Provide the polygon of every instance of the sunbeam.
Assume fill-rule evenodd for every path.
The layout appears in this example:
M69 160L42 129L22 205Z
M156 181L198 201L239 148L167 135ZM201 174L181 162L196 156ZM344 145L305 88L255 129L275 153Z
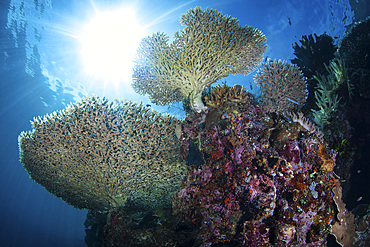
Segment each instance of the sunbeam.
M138 23L135 18L135 12L133 8L124 7L117 10L102 12L97 11L97 13L84 28L82 33L79 37L81 45L81 53L85 67L85 72L90 75L106 80L117 81L129 79L131 75L132 61L139 43L144 34L144 29Z

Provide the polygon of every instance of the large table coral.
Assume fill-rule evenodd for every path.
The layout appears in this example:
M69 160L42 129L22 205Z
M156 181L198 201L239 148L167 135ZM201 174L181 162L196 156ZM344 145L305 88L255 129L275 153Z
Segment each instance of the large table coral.
M249 26L243 27L239 25L238 20L215 10L209 9L203 11L198 7L188 11L181 19L181 23L187 27L175 33L173 42L169 44L169 37L162 33L157 33L142 40L138 50L133 73L133 87L139 94L148 94L151 100L156 104L165 105L181 101L188 97L193 110L198 111L205 110L201 97L203 91L216 81L231 74L248 74L257 68L261 62L266 48L266 38L260 31Z
M133 103L129 101L121 102L113 102L95 97L91 97L74 104L62 111L58 111L44 117L35 118L32 124L33 130L21 133L19 140L20 155L21 161L32 179L43 186L50 192L77 208L84 208L103 211L116 207L125 205L128 200L136 206L152 208L163 206L169 204L169 198L177 189L186 171L185 165L178 156L179 144L175 134L175 126L178 121L173 117L156 112L140 104Z

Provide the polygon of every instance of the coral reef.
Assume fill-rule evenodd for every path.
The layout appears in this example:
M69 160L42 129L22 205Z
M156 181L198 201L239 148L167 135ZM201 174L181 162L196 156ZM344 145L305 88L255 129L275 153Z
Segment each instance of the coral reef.
M291 121L298 123L305 129L309 132L311 133L315 133L316 136L323 144L324 140L324 135L321 130L320 130L303 115L303 113L299 112L296 114L292 112L288 112L286 115L291 118Z
M182 156L188 156L190 143L195 143L203 159L193 164L173 201L173 212L199 230L199 235L203 241L203 246L214 244L225 246L325 246L327 236L330 232L332 220L335 216L331 189L339 183L332 175L336 152L328 149L313 124L301 115L295 115L295 122L291 122L279 114L271 114L252 101L245 101L238 95L245 94L237 91L237 95L228 98L234 98L234 103L218 104L215 109L209 104L206 112L190 114L183 122L181 138L182 142ZM210 98L217 98L221 91L236 92L224 86L212 90ZM235 110L244 101L243 110ZM235 103L235 108L229 105Z
M263 68L256 73L255 81L261 88L262 103L265 109L270 112L277 112L281 113L300 109L305 102L307 95L306 82L304 77L296 65L294 66L279 60L269 60L267 63L263 64Z
M253 103L254 99L252 94L245 90L244 86L236 85L230 87L224 84L225 85L219 85L215 87L212 87L210 93L204 96L204 101L206 106L210 106L209 110L206 116L206 124L217 124L224 110L225 111L236 113L240 113L246 111L248 106ZM224 109L223 111L219 109Z
M152 102L160 105L164 105L189 99L192 109L199 112L205 108L201 98L203 91L216 81L231 74L248 74L259 66L266 48L266 38L260 31L249 26L243 27L239 25L238 20L211 9L202 10L198 7L190 10L182 16L180 22L187 27L174 34L174 39L172 43L168 43L169 37L161 32L143 39L138 50L133 73L133 87L139 94L148 94Z
M342 181L348 181L343 183L345 194L349 188L348 184L350 172L355 152L354 142L350 141L353 134L353 129L348 120L347 110L351 103L350 100L358 100L355 84L350 78L351 71L345 61L337 53L337 45L334 44L333 38L324 33L319 36L315 34L307 36L303 35L299 46L296 42L293 47L296 58L290 61L299 67L307 79L307 83L308 95L306 103L301 110L306 116L316 123L324 134L324 138L330 148L339 150L336 160L335 173L339 175Z
M179 156L179 143L175 133L175 126L178 121L173 117L161 114L143 106L129 101L121 102L111 102L94 97L90 97L67 107L65 110L34 119L32 123L33 130L21 133L19 137L20 159L31 178L52 193L75 207L103 211L124 205L128 201L140 207L161 207L170 203L169 197L175 192L186 172L186 166Z
M181 121L130 101L110 101L92 96L69 106L65 110L34 119L31 131L21 133L19 137L20 159L31 178L52 193L73 206L90 210L86 223L86 243L90 246L261 246L325 246L330 233L341 246L370 246L370 207L362 204L350 213L342 199L342 186L345 191L351 168L355 151L348 116L354 116L351 122L359 121L360 109L366 109L369 94L368 20L355 25L340 43L338 59L334 55L336 48L331 37L325 35L303 36L300 47L296 42L294 48L297 58L292 60L293 65L281 61L269 60L257 74L255 79L262 89L261 106L243 86L209 85L230 74L248 74L259 65L266 47L266 38L261 32L249 26L241 27L236 19L211 9L203 11L198 7L189 11L180 18L185 29L175 33L173 43L164 33L157 33L142 40L137 55L133 76L133 87L138 93L147 94L154 103L164 105L180 101L190 104L192 111ZM369 146L369 119L366 115L356 127L357 145ZM317 128L306 116L311 113L321 129ZM364 152L359 159L366 160L368 153ZM309 90L309 104L305 104L307 96L307 86Z

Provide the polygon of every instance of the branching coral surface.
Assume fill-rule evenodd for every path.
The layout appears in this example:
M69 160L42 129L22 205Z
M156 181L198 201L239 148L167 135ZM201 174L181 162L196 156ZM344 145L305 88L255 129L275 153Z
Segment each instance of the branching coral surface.
M211 93L205 96L204 100L207 106L212 106L213 108L226 107L231 107L235 110L240 109L249 104L251 104L254 98L249 92L245 90L244 86L236 85L235 84L232 88L224 84L222 85L218 85L212 89Z
M303 75L297 67L280 60L269 60L257 74L255 77L255 82L259 84L262 92L262 102L265 109L270 112L285 112L300 109L305 102L307 95L306 83Z
M113 207L123 206L127 200L138 206L147 207L159 207L169 202L169 197L177 188L186 171L186 167L179 157L178 152L179 144L174 131L177 120L172 117L158 113L142 105L130 102L111 102L92 97L70 106L65 110L34 119L32 123L33 130L21 133L19 137L20 159L32 179L43 186L50 192L77 208L84 208L103 211Z
M169 44L167 34L157 33L142 40L138 52L133 74L133 87L139 94L148 94L153 103L164 105L184 100L184 98L189 98L193 110L200 112L205 108L201 99L202 93L208 86L218 80L231 74L248 74L259 66L266 48L266 38L260 31L249 26L243 27L239 25L238 20L211 9L203 11L199 7L190 10L182 16L180 22L187 27L174 34L174 41Z

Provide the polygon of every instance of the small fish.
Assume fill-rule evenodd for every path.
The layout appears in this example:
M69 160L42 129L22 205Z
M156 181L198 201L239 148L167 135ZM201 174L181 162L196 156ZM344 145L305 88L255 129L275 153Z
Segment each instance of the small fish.
M292 25L291 20L291 18L289 16L288 19L289 25Z
M357 200L357 202L361 201L362 200L362 196L360 196Z
M293 100L289 98L286 98L286 99L295 104L300 105L302 105L300 103Z
M345 180L340 180L341 183L345 183L347 181Z
M250 89L253 90L253 87L251 82L250 85Z
M180 124L176 124L175 127L175 131L176 137L180 140L181 140L182 132L182 126Z
M293 122L293 120L284 114L283 115L288 121Z
M149 104L147 104L146 107L151 107L151 105Z

